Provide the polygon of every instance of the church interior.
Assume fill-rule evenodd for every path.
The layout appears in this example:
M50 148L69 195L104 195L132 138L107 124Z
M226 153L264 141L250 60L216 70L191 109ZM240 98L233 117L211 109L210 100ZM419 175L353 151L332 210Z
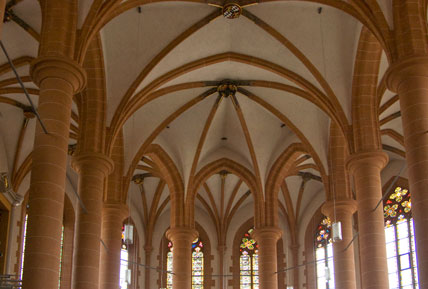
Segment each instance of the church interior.
M428 51L427 0L182 0L0 0L0 155L0 289L422 289L428 289L428 138Z

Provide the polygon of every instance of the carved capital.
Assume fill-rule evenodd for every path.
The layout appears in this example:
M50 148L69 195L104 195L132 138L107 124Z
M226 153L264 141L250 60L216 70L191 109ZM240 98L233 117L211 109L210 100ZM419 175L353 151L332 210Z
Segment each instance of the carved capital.
M166 236L169 240L173 242L182 241L186 242L190 244L198 237L198 233L195 229L187 227L175 227L170 229L166 232Z
M65 57L39 57L31 63L30 72L33 81L36 85L40 87L42 83L45 79L54 78L58 78L62 79L70 84L73 88L74 93L77 93L83 90L86 85L86 81L87 77L86 72L81 65L74 61Z
M389 90L396 92L398 92L400 86L402 82L408 79L416 77L420 77L427 78L428 82L428 56L420 56L418 57L412 57L399 61L395 63L390 66L385 74L385 78L386 84Z
M374 166L381 170L385 167L388 162L388 158L389 159L387 154L381 151L375 151L371 152L364 152L352 154L347 160L347 161L346 165L349 171L353 174L355 170L362 166L369 166L373 167Z
M335 210L337 212L336 213L341 215L343 214L347 214L351 215L355 213L357 209L357 203L355 200L351 199L346 199L348 200L329 201L325 203L324 204L321 209L322 213L327 216L331 219L334 215Z
M269 239L273 240L276 242L281 238L282 234L282 230L276 227L260 227L262 228L257 228L253 231L252 235L255 240L259 243Z
M103 154L99 153L85 153L73 156L72 161L72 166L78 173L82 171L83 168L92 168L100 171L105 175L103 176L108 176L113 170L114 166L114 162L108 157Z

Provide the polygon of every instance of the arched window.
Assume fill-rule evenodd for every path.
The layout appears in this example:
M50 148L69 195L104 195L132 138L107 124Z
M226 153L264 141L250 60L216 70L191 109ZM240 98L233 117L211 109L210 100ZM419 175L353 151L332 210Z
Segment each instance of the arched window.
M128 274L130 274L129 267L129 261L128 246L125 241L125 226L122 226L122 243L120 257L120 282L119 284L121 289L126 289L128 288L129 278Z
M204 289L204 257L203 248L204 246L202 241L198 238L193 241L192 246L192 289ZM166 289L172 289L173 277L172 270L173 272L173 246L172 242L168 242L167 263L167 284Z
M258 260L258 246L255 240L250 236L254 229L249 229L244 235L241 241L240 248L240 289L258 289L259 287Z
M203 248L203 244L198 237L192 244L192 289L202 289L203 287L203 283L204 279L203 275L204 271L204 255L202 250Z
M333 250L332 244L331 233L331 222L328 217L324 217L318 226L316 231L315 242L316 271L317 279L317 289L335 289L334 280Z
M415 250L414 231L413 219L411 212L411 200L409 191L400 187L396 187L395 189L384 201L385 234L386 244L389 279L389 286L391 289L400 288L410 288L414 289L419 288L417 272L417 263Z

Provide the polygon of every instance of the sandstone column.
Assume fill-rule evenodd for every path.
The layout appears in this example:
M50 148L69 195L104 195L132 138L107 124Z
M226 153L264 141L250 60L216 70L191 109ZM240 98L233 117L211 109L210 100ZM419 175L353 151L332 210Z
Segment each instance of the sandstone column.
M168 230L166 234L168 239L173 243L173 289L191 289L192 273L192 268L191 247L192 243L196 238L198 236L197 232L193 229L185 227L176 227Z
M84 153L73 158L73 167L79 174L79 191L80 197L85 207L86 211L80 206L76 224L74 263L72 287L76 289L99 289L99 283L100 242L101 232L102 208L103 203L104 179L113 170L113 162L103 154L91 152L93 153Z
M225 244L219 244L217 248L218 253L219 257L219 271L220 277L218 278L219 286L220 289L226 289L227 285L225 287L225 278L223 275L225 274L224 265L224 257L227 247L226 248ZM227 278L226 279L227 281Z
M278 277L276 273L274 273L278 271L277 264L277 243L281 235L281 230L275 227L262 227L254 230L254 237L258 244L259 248L259 289L278 289Z
M357 207L356 201L350 199L346 200L340 200L335 202L331 201L326 202L321 211L333 221L341 221L342 236L342 240L333 243L333 248L335 280L335 289L355 289L356 287L355 265L353 244L346 248L349 245L353 238L353 224L352 219Z
M383 207L381 203L378 208L374 210L376 206L382 197L382 190L380 173L387 163L388 159L387 154L379 151L354 154L350 157L347 164L352 176L353 176L357 202L360 252L362 288L367 289L389 289L388 272L385 244Z
M150 266L151 262L151 255L153 251L153 247L150 245L146 245L144 246L145 254L145 264ZM145 288L150 288L150 281L151 269L147 267L145 269Z
M122 228L124 219L128 216L128 210L125 204L118 203L105 203L102 210L103 215L102 218L102 223L101 238L107 248L101 245L100 272L99 279L100 277L100 289L118 289L120 276L120 255L122 243Z
M389 89L398 93L399 97L404 135L404 140L405 146L412 205L412 215L414 219L416 248L418 262L419 280L419 285L421 289L428 289L428 215L426 211L428 207L428 194L427 190L428 184L428 57L414 57L402 61L390 67L387 76L387 84Z
M37 122L33 153L30 191L29 198L27 244L25 252L25 261L23 281L23 289L57 289L59 280L60 244L62 226L67 156L72 99L73 95L85 86L85 73L80 66L65 57L53 57L40 57L32 64L31 73L33 80L40 88L38 111L45 124L49 134L45 134Z

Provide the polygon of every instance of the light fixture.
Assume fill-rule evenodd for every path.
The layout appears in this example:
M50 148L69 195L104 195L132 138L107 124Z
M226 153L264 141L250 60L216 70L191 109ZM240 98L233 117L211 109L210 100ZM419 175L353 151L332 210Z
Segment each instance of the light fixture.
M342 235L341 222L339 221L332 223L332 240L333 242L337 242L342 241Z
M133 232L134 228L133 225L129 224L125 224L124 227L124 240L125 244L133 244Z

